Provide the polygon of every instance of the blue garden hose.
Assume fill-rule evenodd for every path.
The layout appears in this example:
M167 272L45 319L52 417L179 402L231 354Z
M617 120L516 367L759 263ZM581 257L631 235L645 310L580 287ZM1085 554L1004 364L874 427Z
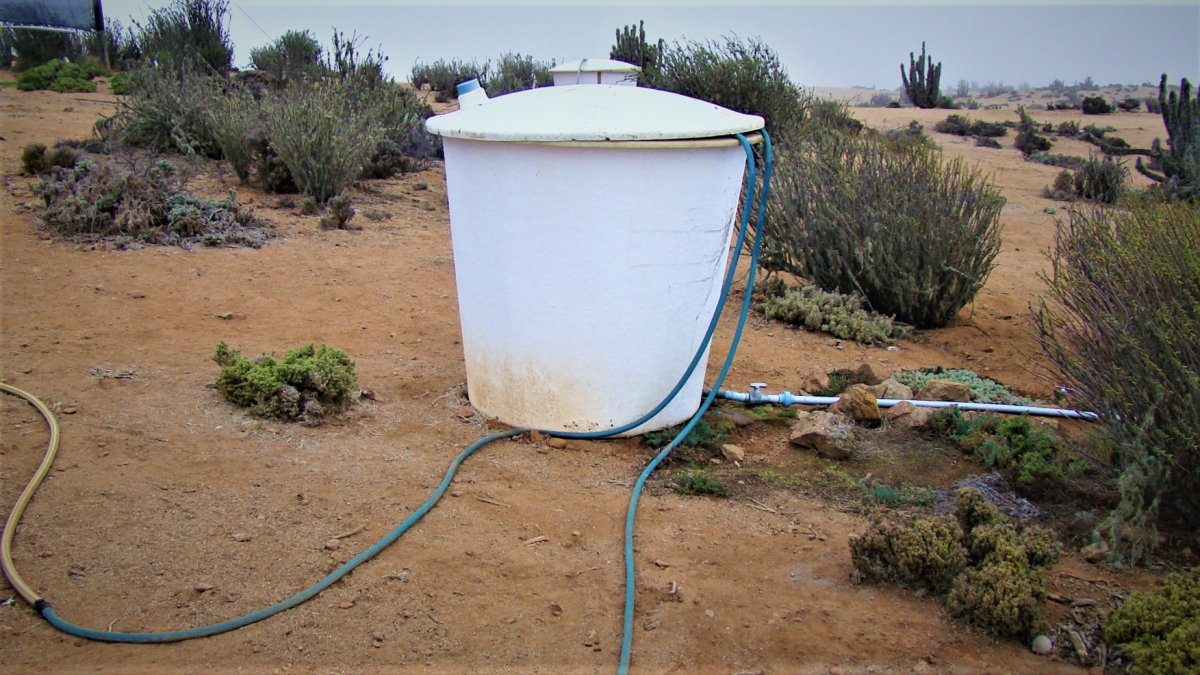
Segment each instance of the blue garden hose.
M454 459L439 486L423 504L385 537L341 566L312 586L280 602L245 616L206 626L183 630L145 633L134 633L92 630L67 622L57 615L50 604L21 580L11 565L6 564L3 571L21 595L54 627L68 634L85 639L117 643L168 643L215 635L240 628L301 604L314 597L364 562L372 558L392 544L429 512L446 492L459 466L477 450L494 441L528 433L530 429L514 429L485 437L468 447ZM710 406L731 366L748 315L760 248L772 166L771 139L764 129L763 189L759 200L747 287L736 330L725 361L710 391L689 423L643 470L634 487L626 520L624 553L626 584L622 645L619 675L627 674L632 644L635 578L633 547L635 517L641 491L650 474L693 429ZM749 228L750 213L755 203L757 173L753 150L745 136L736 136L746 152L748 165L746 196L741 215L735 253L725 277L717 305L705 335L688 368L668 395L650 411L638 419L616 428L593 432L543 432L552 436L571 439L601 439L629 431L649 421L672 401L694 372L712 339L735 276L739 255ZM57 424L48 408L37 398L14 387L4 386L2 390L27 398L46 417L52 432L50 447L41 467L19 499L6 524L2 539L7 549L25 506L47 471L57 448Z

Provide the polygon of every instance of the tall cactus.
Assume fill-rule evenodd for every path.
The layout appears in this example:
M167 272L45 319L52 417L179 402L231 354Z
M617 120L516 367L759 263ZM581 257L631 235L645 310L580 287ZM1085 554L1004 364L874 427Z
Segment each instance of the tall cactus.
M616 42L610 52L610 58L637 66L643 70L639 82L644 86L653 86L652 82L659 69L660 62L665 50L665 42L661 39L655 44L647 43L645 38L644 21L639 21L638 28L630 25L616 31Z
M1182 79L1178 95L1174 92L1168 93L1167 76L1164 72L1161 79L1158 100L1168 139L1166 152L1157 141L1152 148L1154 152L1153 163L1161 173L1155 171L1138 160L1136 167L1139 172L1162 185L1169 194L1186 199L1200 199L1200 94L1193 97L1191 84L1186 78Z
M914 54L910 51L910 63L907 75L902 63L900 66L904 90L909 101L920 108L928 109L937 107L941 97L940 90L940 81L942 66L940 62L934 65L931 57L927 60L924 41L922 47L922 56L918 59L914 59Z

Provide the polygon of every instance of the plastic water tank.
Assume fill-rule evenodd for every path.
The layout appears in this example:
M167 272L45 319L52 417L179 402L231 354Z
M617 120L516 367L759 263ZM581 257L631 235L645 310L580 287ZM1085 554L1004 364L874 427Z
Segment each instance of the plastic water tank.
M608 59L583 59L562 64L549 70L555 86L582 84L606 84L636 86L640 68L624 62Z
M761 130L764 120L676 94L638 87L592 85L545 87L506 95L426 121L428 130L443 136L452 239L469 399L480 412L513 426L562 431L596 431L624 425L651 410L679 380L700 344L718 300L745 173L745 154L734 134ZM667 427L689 418L698 407L704 382L705 359L670 405L631 434Z

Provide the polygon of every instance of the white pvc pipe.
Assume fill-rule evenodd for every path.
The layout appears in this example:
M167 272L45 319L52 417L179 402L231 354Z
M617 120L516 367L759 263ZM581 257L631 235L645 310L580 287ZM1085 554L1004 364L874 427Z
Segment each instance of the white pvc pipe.
M877 399L877 403L880 408L888 408L906 400L918 407L939 408L956 408L965 411L991 412L1009 414L1025 414L1038 416L1099 421L1100 417L1096 413L1077 410L1030 406L965 402L900 399ZM796 396L786 391L780 394L761 394L756 391L743 393L719 390L718 397L750 404L768 403L786 406L805 405L828 406L837 402L840 397Z

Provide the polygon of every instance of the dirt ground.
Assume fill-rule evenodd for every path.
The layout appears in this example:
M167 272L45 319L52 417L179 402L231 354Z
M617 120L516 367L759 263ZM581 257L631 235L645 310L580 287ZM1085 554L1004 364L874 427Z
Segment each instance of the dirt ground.
M272 223L278 236L261 250L148 248L126 252L52 241L37 235L34 198L17 160L24 144L87 136L96 117L113 109L104 86L96 95L0 90L0 377L56 406L63 431L60 459L24 517L13 551L18 568L66 620L91 628L130 631L181 629L240 616L298 592L384 535L425 499L455 455L490 429L466 400L444 177L440 168L365 185L355 193L356 205L388 212L382 222L358 218L362 231L328 231L272 196L239 186L228 165L202 164L195 182L218 193L233 189ZM562 451L524 440L495 442L466 462L451 495L400 541L307 604L233 633L166 646L112 645L73 639L51 629L19 598L0 607L0 648L6 672L612 673L617 666L622 608L621 534L630 488L649 455L636 439L572 444ZM632 673L1071 673L1082 669L956 625L937 601L892 587L852 586L847 538L867 521L844 504L753 477L818 463L787 445L786 427L757 424L738 430L734 440L747 450L746 477L728 500L678 496L656 478L641 502L636 552L639 585ZM1062 206L1038 196L1059 170L1025 162L1013 151L976 148L971 141L935 134L948 153L982 163L1008 199L999 267L957 326L926 333L893 351L852 345L754 318L726 387L744 390L752 380L795 391L809 372L869 363L879 372L934 365L971 368L1033 396L1050 396L1027 320ZM344 349L355 359L361 385L378 393L339 422L317 428L254 421L218 397L211 355L221 339L250 355L318 342ZM0 399L0 508L6 514L41 458L47 436L34 409L7 395ZM1145 588L1153 579L1100 569L1070 553L1049 573L1051 592L1082 598L1111 587ZM1120 113L1097 119L1137 146L1165 133L1158 115ZM853 109L868 125L890 128L918 119L929 129L946 111ZM931 480L978 469L949 455L926 467L930 451L913 450L910 475ZM723 356L736 317L730 310L720 326L712 361ZM970 112L982 119L1014 119L1012 109ZM1082 119L1077 113L1037 111L1038 120ZM1054 151L1087 155L1084 143L1063 142ZM0 582L0 601L15 594Z

